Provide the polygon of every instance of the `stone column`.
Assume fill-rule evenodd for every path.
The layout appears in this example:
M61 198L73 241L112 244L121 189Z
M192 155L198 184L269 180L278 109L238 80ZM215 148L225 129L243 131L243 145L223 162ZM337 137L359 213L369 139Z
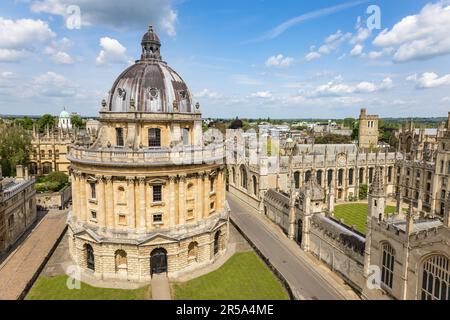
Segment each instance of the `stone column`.
M176 176L169 176L169 225L171 228L175 227L176 223L176 219L175 204L176 206L175 200L176 202L175 195L175 184Z
M78 171L77 173L75 170L72 174L72 192L74 196L73 197L73 204L72 215L78 219L80 219L80 210L79 206L80 202L79 181L80 180Z
M80 203L81 201L80 208L80 219L85 222L87 218L87 199L88 201L86 190L88 186L87 187L86 177L82 174L80 174L80 181L79 185L80 197Z
M197 185L196 206L196 218L198 221L202 219L204 207L205 206L203 194L204 194L204 176L205 176L204 172L199 172L197 176Z
M186 175L182 175L180 176L179 177L179 224L181 225L185 224L186 220L186 206L185 191Z
M205 173L203 186L204 192L204 210L203 217L205 218L209 216L210 208L210 181L209 176L210 172L208 171Z
M138 228L140 232L145 232L146 226L146 210L145 191L145 187L146 181L145 177L139 177L139 207L138 224Z
M131 219L132 226L131 227L135 229L137 226L137 220L135 204L135 177L127 177L128 190L129 194L128 207L128 212Z
M99 175L96 176L98 192L97 197L98 211L97 215L98 221L100 226L105 227L106 227L107 223L107 211L105 205L106 204L105 199L105 186L103 176Z
M112 176L105 176L106 186L106 195L105 199L106 205L106 226L109 230L110 229L114 228L114 206L113 189L113 185Z

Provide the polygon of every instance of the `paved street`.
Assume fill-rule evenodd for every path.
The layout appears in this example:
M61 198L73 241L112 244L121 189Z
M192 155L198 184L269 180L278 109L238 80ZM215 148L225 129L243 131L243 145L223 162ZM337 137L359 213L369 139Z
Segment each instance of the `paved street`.
M14 300L18 299L28 284L32 279L40 268L54 246L57 240L62 234L66 226L67 212L56 212L54 213L48 213L40 222L24 241L18 246L16 250L12 252L0 266L0 300Z
M231 209L231 218L258 248L271 262L279 272L281 272L291 286L295 294L300 294L302 299L336 300L357 297L348 294L348 288L324 275L322 270L308 259L305 253L298 248L298 246L291 241L279 231L257 216L252 209L238 200L233 196L229 195L227 199ZM328 284L329 280L333 285ZM325 277L328 281L324 280Z

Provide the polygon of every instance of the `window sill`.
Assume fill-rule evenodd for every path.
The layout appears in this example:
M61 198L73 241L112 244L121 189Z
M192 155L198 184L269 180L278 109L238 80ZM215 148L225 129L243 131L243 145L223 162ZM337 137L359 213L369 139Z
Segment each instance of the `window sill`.
M89 199L89 203L94 204L98 204L98 200L94 199Z
M214 191L212 192L210 192L210 197L213 196L217 195L216 194L216 192Z
M160 226L164 225L164 222L153 222L153 225L156 226Z
M93 223L96 223L97 225L98 221L98 220L93 218L92 217L89 221Z

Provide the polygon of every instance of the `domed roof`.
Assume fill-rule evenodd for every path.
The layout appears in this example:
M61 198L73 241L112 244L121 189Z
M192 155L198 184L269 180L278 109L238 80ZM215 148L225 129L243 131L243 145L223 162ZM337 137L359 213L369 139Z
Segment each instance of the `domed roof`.
M110 92L108 110L114 112L159 112L163 113L180 112L189 113L194 112L193 108L191 95L186 84L180 76L162 60L160 53L160 40L151 27L149 29L142 39L142 52L141 59L124 71L117 79L114 83Z
M60 116L58 117L63 118L70 118L70 116L69 112L68 112L65 110L63 110L60 114Z

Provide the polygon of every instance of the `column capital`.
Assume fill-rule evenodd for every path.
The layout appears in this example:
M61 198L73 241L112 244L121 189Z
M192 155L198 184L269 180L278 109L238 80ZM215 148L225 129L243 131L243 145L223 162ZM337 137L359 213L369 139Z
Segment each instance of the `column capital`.
M137 177L139 184L145 184L146 182L146 177Z
M202 171L201 171L197 173L197 176L203 180L205 178L206 174L206 172Z
M131 184L135 182L136 181L136 177L134 176L128 176L125 178L128 183Z
M95 175L95 179L100 182L104 180L104 176L102 175Z
M179 175L178 177L179 181L183 183L186 182L187 176L188 175L182 174L184 175Z
M174 183L176 181L177 177L176 175L171 175L168 177L169 183Z
M103 177L107 183L111 183L113 179L113 177L111 176L105 176Z

